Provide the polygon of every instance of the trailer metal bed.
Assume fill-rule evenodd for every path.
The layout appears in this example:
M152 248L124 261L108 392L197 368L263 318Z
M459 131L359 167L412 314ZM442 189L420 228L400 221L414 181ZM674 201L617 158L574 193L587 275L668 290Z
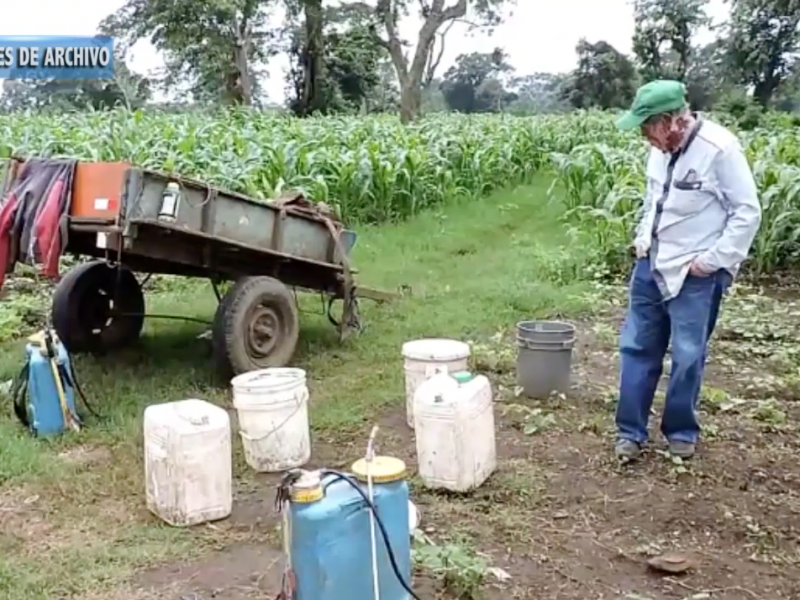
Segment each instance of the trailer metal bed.
M290 288L320 292L328 298L328 317L337 327L341 340L361 328L358 298L368 298L384 303L396 295L358 286L348 257L356 239L324 204L311 202L297 192L264 202L194 180L137 168L127 163L77 163L69 212L66 252L95 258L70 270L57 285L52 304L52 321L57 334L72 353L105 352L130 344L140 336L146 315L144 291L134 272L208 278L219 300L212 329L215 363L228 376L261 368L287 365L292 358L299 338L299 318L295 295ZM170 183L179 190L174 216L166 218L162 205ZM337 299L342 302L341 318L336 320L330 310ZM226 293L220 293L219 283L232 280L233 284Z

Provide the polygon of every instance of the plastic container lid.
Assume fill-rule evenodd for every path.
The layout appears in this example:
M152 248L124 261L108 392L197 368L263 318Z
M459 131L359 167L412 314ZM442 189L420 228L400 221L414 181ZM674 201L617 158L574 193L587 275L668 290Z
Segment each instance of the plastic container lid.
M313 503L323 498L324 494L323 492L321 478L318 472L314 472L304 471L299 479L292 485L291 494L291 501L298 503Z
M474 377L472 373L468 371L460 371L453 374L452 376L459 384L463 384L471 381Z
M27 338L27 342L35 345L44 346L45 344L44 340L45 336L45 331L40 331L31 335Z
M221 407L201 399L187 399L150 405L145 409L145 419L150 422L156 422L181 434L191 434L214 431L230 430L230 418L227 411Z
M234 377L231 381L231 386L236 389L252 391L263 391L268 390L275 391L289 389L299 385L304 385L306 381L306 371L300 368L286 367L273 367L254 371L247 372Z
M463 342L456 340L440 338L430 338L411 341L404 343L402 347L402 353L404 357L412 360L427 361L438 361L447 362L464 359L470 356L471 352L469 345Z
M401 460L393 457L385 456L375 456L370 465L370 475L374 483L387 483L399 481L405 478L406 472L406 464ZM352 465L351 470L358 480L363 482L367 482L368 476L368 467L366 459L362 458L357 461Z

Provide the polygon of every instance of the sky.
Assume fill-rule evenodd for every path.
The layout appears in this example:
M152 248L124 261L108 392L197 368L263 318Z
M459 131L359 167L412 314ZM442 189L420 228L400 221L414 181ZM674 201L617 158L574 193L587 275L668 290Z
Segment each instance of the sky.
M585 37L591 42L606 41L622 52L629 53L634 25L630 0L519 0L511 16L490 36L484 34L468 35L466 26L457 23L448 34L439 74L443 73L459 54L476 51L489 52L497 46L502 46L519 74L542 72L564 72L573 69L576 62L575 47L580 38ZM24 0L20 2L5 0L0 21L0 35L93 35L102 19L124 4L124 0ZM146 40L133 47L128 63L134 71L144 74L163 65L158 53ZM277 57L270 64L270 77L265 86L271 102L283 102L285 84L283 74L288 64L283 57ZM401 23L400 35L415 41L420 22L412 17ZM724 19L726 11L722 0L710 0L709 14L717 21ZM708 39L712 34L701 36Z

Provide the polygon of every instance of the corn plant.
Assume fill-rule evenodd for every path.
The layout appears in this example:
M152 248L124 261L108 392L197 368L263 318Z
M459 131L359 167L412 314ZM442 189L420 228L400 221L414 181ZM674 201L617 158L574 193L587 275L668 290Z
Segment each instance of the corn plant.
M547 163L550 149L540 131L554 126L544 121L507 116L433 117L406 128L394 116L295 119L273 113L236 111L170 114L159 111L120 111L59 114L26 113L0 116L0 157L12 155L67 156L89 161L126 161L142 167L196 178L264 200L289 187L304 190L310 198L336 206L344 219L372 222L402 219L455 197L478 197L510 183L522 182Z
M578 229L592 249L592 257L605 263L613 273L623 270L629 264L628 251L643 196L647 146L638 135L612 131L613 119L597 112L561 118L556 127L561 138L575 138L573 145L551 139L553 150L550 161L555 177L550 196L564 203L566 221ZM793 120L769 114L763 121L763 126L750 131L737 132L753 170L763 210L762 224L753 245L748 266L759 275L797 264L800 259L800 128ZM718 119L736 129L735 123L723 115Z
M591 255L615 272L627 266L627 253L643 195L648 145L637 132L620 132L614 125L614 116L595 111L536 117L517 117L506 115L434 115L405 128L394 116L312 118L300 120L275 113L239 111L173 113L117 110L105 112L47 114L34 112L0 115L0 159L11 155L66 156L91 161L126 161L141 167L193 177L261 199L269 198L288 188L301 188L312 198L333 205L346 221L375 222L398 220L440 205L452 197L474 198L506 186L528 180L536 171L550 170L555 178L550 200L565 204L565 226L578 231L591 249ZM765 215L752 251L750 265L760 274L796 264L800 257L800 131L797 119L769 113L756 129L737 132L753 169ZM711 116L736 130L736 120L724 115Z

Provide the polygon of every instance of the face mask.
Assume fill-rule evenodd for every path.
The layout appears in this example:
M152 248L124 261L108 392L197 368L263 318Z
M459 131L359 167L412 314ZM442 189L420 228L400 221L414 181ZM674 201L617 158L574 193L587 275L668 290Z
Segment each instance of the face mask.
M650 123L645 123L642 128L642 132L651 145L663 152L674 152L678 150L683 142L687 130L690 122L686 116L677 116L665 115Z

